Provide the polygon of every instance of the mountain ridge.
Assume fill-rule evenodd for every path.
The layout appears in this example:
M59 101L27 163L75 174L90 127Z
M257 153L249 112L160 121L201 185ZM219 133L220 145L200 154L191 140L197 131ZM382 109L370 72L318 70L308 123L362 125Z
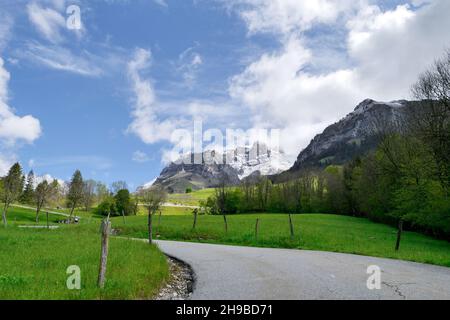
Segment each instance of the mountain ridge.
M369 151L375 149L379 142L379 138L378 134L382 126L387 127L395 131L401 130L402 125L406 120L408 105L415 102L404 100L397 100L389 102L381 102L370 99L366 99L356 106L355 110L339 121L329 126L321 133L315 136L315 137L306 148L301 151L295 163L289 170L289 172L294 172L306 167L321 167L332 164L342 164L357 156L361 156L365 154Z

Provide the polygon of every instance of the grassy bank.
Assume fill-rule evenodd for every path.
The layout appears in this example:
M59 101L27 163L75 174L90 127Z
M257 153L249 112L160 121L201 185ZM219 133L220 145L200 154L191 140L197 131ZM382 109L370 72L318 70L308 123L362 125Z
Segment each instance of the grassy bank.
M108 261L107 282L104 290L97 289L97 280L100 251L99 220L84 221L78 226L60 226L58 230L35 229L20 229L18 225L33 225L34 217L32 210L13 208L9 216L10 222L9 228L0 227L0 299L149 299L158 293L160 287L169 276L166 258L157 248L144 243L112 238L110 242L110 250ZM78 265L81 270L81 290L68 290L66 284L68 276L65 271L72 265ZM53 223L61 218L50 215Z
M396 229L382 224L378 224L365 219L331 215L293 215L295 238L290 238L288 216L284 214L252 214L228 216L229 231L225 234L223 218L219 216L199 216L196 231L192 230L193 217L189 215L162 215L160 226L156 217L155 226L156 236L160 239L214 243L251 246L316 250L349 253L406 260L446 266L450 267L450 243L443 241L439 241L414 232L404 232L400 252L395 252ZM121 235L143 238L147 237L146 224L146 217L129 217L125 226L120 219L115 219L115 223L121 230ZM255 225L257 217L260 221L259 238L255 240Z

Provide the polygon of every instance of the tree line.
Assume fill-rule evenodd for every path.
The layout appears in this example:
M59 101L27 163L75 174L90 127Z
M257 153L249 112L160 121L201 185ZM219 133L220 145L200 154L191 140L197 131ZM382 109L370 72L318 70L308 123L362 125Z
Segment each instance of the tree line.
M328 213L366 217L378 222L398 225L400 232L405 227L450 240L450 50L444 57L436 61L432 68L420 76L412 91L417 101L408 105L401 128L389 126L381 119L375 119L376 135L378 148L362 157L358 157L343 165L332 165L323 169L317 168L302 169L297 177L283 183L274 184L269 178L262 177L256 182L245 181L238 187L226 188L222 186L217 189L215 194L202 204L203 209L209 214L227 214L257 212L288 213Z
M7 226L8 218L7 218L10 207L15 204L27 205L36 208L36 223L38 223L41 211L45 208L50 207L58 208L65 207L69 212L69 221L73 221L74 215L76 209L81 209L85 211L89 211L95 208L95 212L101 215L135 215L137 212L137 198L130 193L125 182L121 181L114 182L110 188L102 182L91 180L84 180L80 171L76 170L72 176L71 180L67 183L53 179L49 181L45 177L37 178L32 170L25 176L22 168L19 163L15 163L4 177L0 177L0 202L3 203L2 214L3 225Z

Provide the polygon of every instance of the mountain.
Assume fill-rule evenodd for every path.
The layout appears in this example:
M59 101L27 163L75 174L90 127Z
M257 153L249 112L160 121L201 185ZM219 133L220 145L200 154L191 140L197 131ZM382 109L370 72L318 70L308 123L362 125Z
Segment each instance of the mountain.
M227 185L235 185L239 184L241 180L249 176L274 175L289 169L292 163L284 153L270 150L263 143L255 143L251 148L245 147L240 147L233 150L229 150L224 154L220 154L213 150L204 152L203 154L187 154L176 161L171 163L163 170L158 178L152 185L163 187L171 193L184 193L186 189L190 188L193 190L216 187L224 180ZM200 159L200 161L194 161L194 159Z
M243 148L238 148L232 151L228 151L227 156L232 161L228 161L229 165L237 171L240 179L241 180L253 175L266 176L277 174L282 172L290 168L292 164L292 162L286 154L282 151L272 150L262 143L256 143L250 148L247 147Z
M326 128L323 133L316 136L307 147L299 155L296 162L289 171L290 173L299 171L303 168L312 167L322 167L332 164L342 164L358 156L364 155L369 151L375 149L379 141L378 129L387 129L396 131L401 130L403 124L406 118L407 106L412 103L404 100L388 102L380 102L368 99L360 103L354 111L338 122Z
M238 172L230 166L225 164L210 163L206 164L204 160L202 164L181 163L178 161L172 163L165 168L163 170L152 186L163 187L170 193L184 193L189 188L193 190L198 190L218 186L223 178L224 178L226 185L235 185L239 183L239 179Z
M268 176L275 182L286 180L293 174L305 168L318 168L333 164L342 164L375 149L379 141L379 129L400 131L406 120L408 106L415 103L403 100L388 102L380 102L368 99L359 104L354 111L338 122L331 125L313 139L309 145L301 152L293 166L286 155L282 152L271 151L263 143L255 143L251 148L245 147L229 150L223 155L219 154L214 151L207 151L202 154L188 154L167 166L153 185L165 187L169 192L182 193L188 188L195 190L218 186L223 176L227 185L236 185L244 179L253 181L262 176ZM201 159L200 164L192 164L194 157ZM207 161L204 159L211 159L211 155L215 161Z

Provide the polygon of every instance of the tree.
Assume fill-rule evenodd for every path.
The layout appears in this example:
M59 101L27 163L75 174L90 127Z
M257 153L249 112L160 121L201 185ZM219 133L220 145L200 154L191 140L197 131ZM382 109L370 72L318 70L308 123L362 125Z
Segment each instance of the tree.
M226 207L228 199L229 194L227 189L226 187L225 178L226 177L222 176L220 181L220 185L215 190L215 195L216 203L218 211L223 217L225 228L225 232L228 232L227 213L227 207Z
M128 189L127 183L124 181L117 181L112 183L112 191L115 196L120 190Z
M54 204L58 203L59 200L61 196L61 187L58 181L59 180L54 179L50 185L52 191L50 195L49 202L49 203Z
M67 199L68 205L70 208L70 214L69 219L71 222L75 208L80 204L83 198L84 185L82 175L80 171L76 170L72 177L72 178L69 184L69 190L67 195Z
M99 203L103 202L106 198L110 196L110 192L108 188L105 184L101 182L97 182L96 187L96 191L95 191L97 199L96 198L97 203Z
M114 198L115 199L116 209L117 210L119 215L124 214L128 216L133 214L133 206L131 202L131 199L129 190L125 189L118 191Z
M137 196L133 196L131 199L132 213L132 215L138 215L139 209L139 197Z
M148 215L148 226L149 240L149 244L152 244L153 231L152 218L155 213L159 210L162 205L166 200L167 194L163 188L151 188L149 189L144 189L139 192L139 199L142 205L147 209Z
M58 185L56 180L54 180L50 185L45 179L43 182L39 183L36 189L34 197L35 197L36 211L36 223L40 222L39 221L39 215L41 210L50 200L54 194L57 190Z
M103 199L103 200L98 206L95 210L97 214L105 216L113 215L117 215L116 203L114 198L112 196L108 196Z
M95 192L97 183L93 180L88 180L83 182L83 196L82 200L85 211L88 212L91 208L94 202L95 198Z
M22 169L19 163L15 163L10 169L6 177L3 178L3 192L1 196L2 201L4 205L2 217L5 228L7 225L7 213L9 208L11 204L19 198L23 190L24 186L24 178L22 173Z
M28 174L27 176L25 189L24 190L20 197L19 201L22 203L26 204L30 204L34 202L35 182L35 176L33 171L31 170Z
M422 74L417 82L412 88L413 94L421 103L416 106L411 114L413 129L417 132L421 139L429 148L434 159L435 175L448 196L450 196L450 50L447 50L446 54L440 59L436 61L433 67Z

